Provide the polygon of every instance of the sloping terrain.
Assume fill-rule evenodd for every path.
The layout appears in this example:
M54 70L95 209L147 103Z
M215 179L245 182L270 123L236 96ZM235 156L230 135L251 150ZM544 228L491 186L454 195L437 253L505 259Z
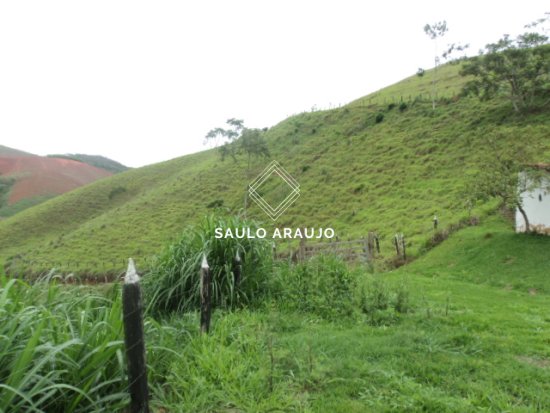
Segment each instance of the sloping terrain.
M109 171L74 160L42 157L13 150L4 147L0 154L0 174L2 181L5 185L3 201L0 205L0 216L6 217L20 210L54 196L67 192L113 174Z
M26 152L0 145L0 157L14 157L29 156L33 156L35 155Z
M402 317L399 322L388 326L370 326L355 322L346 324L310 322L293 315L272 316L267 323L275 337L279 364L292 366L298 377L308 381L304 387L312 412L456 412L507 411L522 412L549 411L550 354L547 343L550 339L548 293L550 289L550 257L550 237L514 233L508 222L492 218L481 225L461 230L413 263L390 273L374 275L385 283L406 286L414 310ZM260 328L261 322L257 321L251 329ZM300 395L297 391L293 396L300 401Z
M60 154L58 155L47 155L52 158L66 159L73 160L89 164L89 165L103 169L104 169L113 173L117 173L122 172L129 169L129 168L120 163L106 157L99 155L75 154Z
M383 257L393 255L392 238L396 232L403 232L407 238L410 255L419 255L433 235L432 216L438 214L441 230L468 218L466 206L460 195L467 176L481 167L480 158L488 134L498 132L504 142L528 136L536 143L541 162L550 160L550 117L541 111L519 116L513 113L510 103L503 98L482 102L475 98L458 97L455 93L465 79L457 76L458 66L440 67L438 89L451 91L445 98L439 100L435 112L425 90L430 81L430 71L421 78L413 77L376 93L376 99L364 98L338 109L303 113L286 119L266 132L272 159L252 159L249 170L246 159L220 161L217 150L210 150L115 175L49 201L0 223L0 260L17 256L20 264L38 270L54 265L68 271L95 273L124 268L123 260L132 255L140 264L216 204L235 212L242 210L247 187L271 160L276 160L299 182L301 195L275 223L281 227L333 227L340 239L363 236L369 231L378 231ZM266 228L273 227L272 221L254 203L247 210L248 216L260 220ZM495 204L487 204L472 211L474 215L483 216L492 211ZM379 96L389 96L381 102Z

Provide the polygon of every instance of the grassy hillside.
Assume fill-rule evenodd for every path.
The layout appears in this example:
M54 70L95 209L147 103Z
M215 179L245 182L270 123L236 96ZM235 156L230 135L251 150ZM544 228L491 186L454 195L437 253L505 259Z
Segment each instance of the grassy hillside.
M63 154L61 155L49 155L47 156L53 158L70 159L89 164L89 165L104 169L110 172L115 173L123 172L129 168L118 162L103 156L99 155L73 154Z
M390 284L405 284L410 291L414 312L403 317L398 323L385 327L373 327L358 323L347 325L305 321L297 316L272 316L267 323L276 337L275 345L278 365L294 369L295 381L302 384L303 398L295 394L297 401L304 398L311 411L357 412L408 411L449 412L504 411L549 411L548 385L550 377L548 300L550 264L547 253L550 248L550 238L515 234L501 219L491 219L484 224L455 233L450 239L410 265L388 274L383 278Z
M481 167L479 153L488 133L501 130L504 139L520 139L528 134L539 146L540 161L550 161L550 117L542 112L523 116L513 115L509 102L502 100L480 102L476 99L452 97L464 80L457 75L458 66L447 66L439 70L439 89L450 91L433 112L427 90L432 72L427 72L423 78L413 77L339 109L304 113L286 119L266 132L271 154L301 185L301 196L277 221L277 226L308 227L333 227L340 238L363 236L370 230L380 233L382 254L392 256L391 238L395 232L404 232L409 242L409 254L418 255L432 235L432 216L438 214L441 229L468 217L460 191L466 176ZM245 159L220 161L216 149L125 172L89 185L30 209L0 223L0 260L17 256L20 263L27 260L34 269L46 269L53 262L62 269L85 273L124 269L123 259L133 255L139 264L208 210L208 206L221 203L234 212L242 208L246 187L270 161L254 158L249 171ZM273 223L255 204L248 208L248 215L263 221L268 229ZM403 96L405 105L391 105L382 96ZM490 204L472 213L482 216L492 209ZM375 120L380 113L384 116L380 123Z

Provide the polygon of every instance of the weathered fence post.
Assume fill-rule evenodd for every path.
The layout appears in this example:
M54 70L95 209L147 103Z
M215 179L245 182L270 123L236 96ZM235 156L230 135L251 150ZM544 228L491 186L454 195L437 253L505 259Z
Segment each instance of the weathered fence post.
M375 234L374 237L376 246L376 250L379 255L380 253L380 249L379 238L377 234Z
M201 333L209 333L211 314L211 297L210 286L211 282L210 277L210 270L207 261L206 254L204 254L201 266L200 275L200 292L201 300L200 329Z
M407 257L406 256L406 243L405 238L403 232L401 235L401 243L402 247L403 259L404 260L406 261Z
M371 257L374 258L375 255L374 250L374 235L373 233L369 231L368 234L367 242L369 251Z
M437 215L434 215L433 222L433 226L434 230L437 230L438 226L438 219Z
M274 261L277 257L277 248L275 243L273 240L272 245L272 257Z
M398 234L395 234L394 237L393 242L396 250L396 254L399 256L400 255L399 242L399 238Z
M139 282L139 277L135 268L134 262L130 257L122 292L125 344L128 368L129 391L131 400L129 412L134 413L149 413L148 398L149 400L146 366L143 322L141 292Z
M242 263L241 258L239 254L239 251L237 250L234 262L234 286L236 290L239 287L242 273Z
M305 261L306 257L306 242L305 238L300 238L299 245L299 261Z
M365 239L362 235L361 237L361 241L363 245L363 248L362 248L365 255L365 258L367 262L370 261L370 255L368 245L368 239Z

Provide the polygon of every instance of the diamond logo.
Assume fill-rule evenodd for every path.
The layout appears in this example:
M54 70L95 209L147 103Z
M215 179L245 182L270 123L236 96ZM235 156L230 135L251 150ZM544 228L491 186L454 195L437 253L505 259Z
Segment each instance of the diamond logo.
M278 219L284 212L300 195L300 187L296 180L276 161L272 161L252 183L250 184L248 189L249 195L268 216L274 221ZM259 192L261 185L265 186L267 181L274 178L279 178L289 187L290 191L283 200L274 206L269 202Z

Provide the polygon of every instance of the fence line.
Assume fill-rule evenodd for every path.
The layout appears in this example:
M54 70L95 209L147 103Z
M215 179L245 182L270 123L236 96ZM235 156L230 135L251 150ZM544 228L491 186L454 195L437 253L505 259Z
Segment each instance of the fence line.
M323 107L313 105L310 110L306 110L288 115L287 118L300 115L307 113L321 112L325 111L343 109L351 110L356 109L369 109L374 105L379 105L398 104L403 102L410 103L415 101L420 102L426 102L431 103L432 101L431 93L425 92L427 93L390 95L385 94L381 96L376 95L366 98L360 98L355 101L345 104L335 104L329 103L329 106ZM457 99L459 95L459 91L454 91L451 93L438 93L435 100L450 99Z
M55 278L68 283L76 283L81 282L90 283L111 282L121 280L126 266L126 259L95 260L86 262L75 260L54 260L28 259L16 256L4 263L4 273L15 278L24 278L28 276L40 276L45 274L65 271L65 277L56 273ZM326 242L311 242L304 238L300 240L299 248L278 252L274 245L273 254L274 258L285 259L295 262L304 261L318 254L331 253L338 255L348 261L361 261L372 262L381 252L379 235L373 232L368 232L367 236L356 239L341 240L337 238ZM431 237L426 239L426 246L430 248L447 238L449 234L465 226L477 225L480 220L476 217L470 217L449 225L445 228L440 228L438 216L434 216L433 220L430 224ZM384 254L388 258L394 253L401 263L407 260L407 245L404 234L399 233L392 236L391 242L394 252ZM146 256L136 261L140 267L145 268L151 265L155 260L156 256ZM233 262L236 271L240 271L241 259L238 255Z

